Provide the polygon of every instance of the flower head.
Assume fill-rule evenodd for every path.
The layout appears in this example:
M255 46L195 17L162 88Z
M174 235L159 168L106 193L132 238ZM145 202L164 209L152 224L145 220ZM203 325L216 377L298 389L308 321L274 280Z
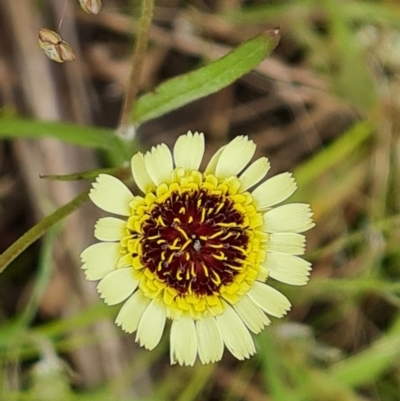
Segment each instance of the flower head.
M101 280L96 288L109 306L124 302L115 321L125 332L136 332L136 341L148 349L153 349L159 343L167 320L171 320L170 343L171 363L193 365L198 355L202 363L216 362L222 358L224 344L237 359L246 359L256 352L250 331L258 334L270 321L268 316L283 317L291 307L286 297L265 282L269 277L288 284L303 285L307 283L311 264L298 256L304 254L305 238L301 233L314 226L309 205L298 203L275 206L290 197L297 187L291 173L283 173L256 185L265 178L270 166L267 158L261 157L246 168L254 154L256 145L246 137L238 136L213 156L204 172L199 171L204 152L204 135L190 132L178 138L172 153L165 144L160 145L145 154L139 153L133 156L131 164L133 177L143 195L136 196L117 178L103 174L99 175L90 193L90 198L99 208L124 218L108 217L99 219L95 228L95 237L102 242L89 246L81 255L86 276L90 280Z

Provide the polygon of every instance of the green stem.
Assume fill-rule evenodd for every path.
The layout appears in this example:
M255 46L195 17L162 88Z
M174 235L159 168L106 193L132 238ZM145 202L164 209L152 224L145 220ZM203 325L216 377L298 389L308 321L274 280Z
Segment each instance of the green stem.
M43 238L43 245L40 253L37 273L34 281L34 285L29 299L25 308L24 308L20 317L20 323L27 328L32 321L39 307L40 302L44 294L51 277L53 271L52 266L52 245L54 241L59 233L59 226L56 225L49 230L47 234Z
M0 255L0 273L2 273L12 261L13 261L27 248L47 232L50 228L84 204L89 199L88 196L89 190L86 190L71 201L44 218L29 230L10 246L4 253Z
M139 89L139 85L142 67L148 43L148 34L152 19L154 6L154 0L142 0L142 10L135 48L132 59L132 66L131 73L120 118L120 122L118 131L121 137L127 139L129 138L129 132L130 120L135 100Z

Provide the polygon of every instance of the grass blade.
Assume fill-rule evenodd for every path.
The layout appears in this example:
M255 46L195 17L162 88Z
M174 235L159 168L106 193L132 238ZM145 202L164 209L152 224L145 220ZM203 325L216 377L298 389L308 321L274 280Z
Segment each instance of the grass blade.
M4 253L0 255L0 273L2 273L10 263L18 257L22 252L43 235L53 226L84 204L89 198L88 196L89 190L85 190L70 202L61 207L51 214L45 217L38 223L25 233L7 249Z

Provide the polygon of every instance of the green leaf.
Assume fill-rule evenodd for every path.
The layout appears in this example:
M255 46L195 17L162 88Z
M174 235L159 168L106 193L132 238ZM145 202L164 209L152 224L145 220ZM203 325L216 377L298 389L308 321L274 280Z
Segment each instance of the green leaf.
M242 76L250 71L268 56L277 45L279 40L278 32L269 30L248 41L223 57L195 71L171 79L162 84L153 91L142 96L138 100L132 114L132 119L134 123L139 124L170 112L196 100L216 92L231 84Z
M132 153L132 149L118 137L115 134L112 130L88 126L84 126L61 122L53 121L39 121L14 117L0 116L0 139L10 139L15 138L24 139L53 138L75 145L104 150L110 153L110 154L117 163L121 163L131 157Z

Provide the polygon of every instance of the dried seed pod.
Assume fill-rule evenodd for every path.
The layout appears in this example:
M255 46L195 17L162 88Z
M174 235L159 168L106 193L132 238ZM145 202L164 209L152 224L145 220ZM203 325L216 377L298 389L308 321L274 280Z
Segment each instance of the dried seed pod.
M79 0L81 8L86 12L92 14L98 14L100 11L102 7L102 3L101 0Z
M75 55L70 45L62 39L60 35L54 31L43 28L39 30L39 46L43 49L45 53L51 60L61 63L75 60Z

